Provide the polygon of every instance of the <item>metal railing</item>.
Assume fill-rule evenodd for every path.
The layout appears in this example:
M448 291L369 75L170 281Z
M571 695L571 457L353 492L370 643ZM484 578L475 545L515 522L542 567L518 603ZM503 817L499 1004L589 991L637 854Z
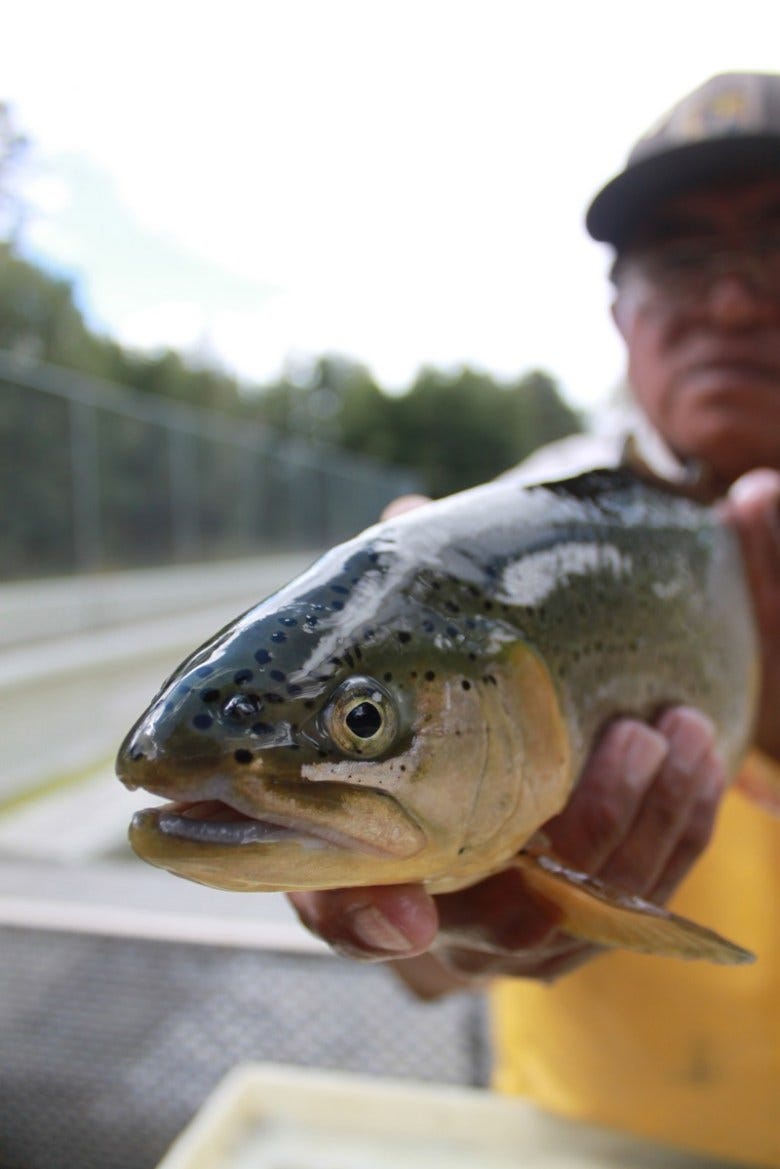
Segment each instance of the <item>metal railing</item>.
M33 364L0 351L0 577L4 579L264 553L285 549L325 547L371 524L389 499L420 486L412 473L327 445L283 435L260 424L49 366Z

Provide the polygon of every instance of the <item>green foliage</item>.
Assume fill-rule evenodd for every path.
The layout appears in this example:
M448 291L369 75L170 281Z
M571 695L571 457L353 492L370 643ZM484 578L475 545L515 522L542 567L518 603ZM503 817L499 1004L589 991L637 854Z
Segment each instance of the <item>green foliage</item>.
M57 279L17 257L9 244L0 244L0 346L30 358L82 369L89 368L91 348L94 342L74 302L72 288L66 281Z
M31 360L47 362L148 392L211 408L235 412L239 406L239 386L236 380L215 369L193 367L179 354L169 349L157 354L136 353L122 347L114 341L93 333L87 326L76 304L71 284L20 258L10 244L0 244L0 347Z
M236 380L214 369L192 367L180 354L169 349L157 354L141 354L124 349L115 342L101 339L94 349L94 373L120 384L200 406L232 412L237 410L239 402L239 387Z
M468 367L450 373L423 368L407 392L394 395L384 393L364 367L340 356L320 356L303 382L288 377L266 387L244 387L221 371L191 364L172 350L152 355L132 352L89 330L75 302L71 285L20 259L9 244L0 244L0 347L153 394L206 407L265 424L285 434L334 445L415 470L432 496L440 496L486 480L515 464L540 445L581 429L578 417L561 398L552 377L540 371L530 372L506 385Z
M307 384L299 387L286 379L262 391L254 405L264 422L286 431L332 441L345 448L417 470L430 494L438 497L489 479L523 459L536 447L582 429L579 418L563 401L551 376L534 371L506 385L467 367L451 374L431 369L422 370L407 393L391 396L382 392L362 366L332 356L319 359Z

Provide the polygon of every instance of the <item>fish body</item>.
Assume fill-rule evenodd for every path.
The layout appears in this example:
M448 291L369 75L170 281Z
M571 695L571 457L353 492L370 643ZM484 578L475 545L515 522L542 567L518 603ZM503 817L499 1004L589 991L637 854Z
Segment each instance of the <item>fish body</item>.
M617 714L651 718L665 705L688 703L707 713L717 728L719 751L733 774L750 740L758 677L756 641L750 601L737 540L713 510L643 480L627 469L613 469L532 487L505 480L488 484L382 522L323 556L310 570L227 626L179 666L127 737L118 756L119 778L174 802L136 815L130 841L141 857L182 876L224 889L281 891L422 881L434 892L458 889L511 864L541 826L566 804L598 731Z

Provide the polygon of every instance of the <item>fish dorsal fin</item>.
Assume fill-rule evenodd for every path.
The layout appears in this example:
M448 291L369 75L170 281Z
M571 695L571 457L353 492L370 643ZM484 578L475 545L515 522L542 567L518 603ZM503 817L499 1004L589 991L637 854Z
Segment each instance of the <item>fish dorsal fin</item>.
M621 452L619 467L632 473L638 478L671 494L702 503L711 502L717 495L714 485L712 471L703 464L692 462L680 466L679 472L672 477L665 475L650 464L641 451L636 436L630 432L624 440Z
M513 864L520 872L527 888L534 898L553 910L558 918L559 928L573 936L605 947L618 948L662 956L705 960L720 964L735 965L754 961L754 955L708 929L652 903L621 892L598 880L564 866L549 856L524 852L514 858Z

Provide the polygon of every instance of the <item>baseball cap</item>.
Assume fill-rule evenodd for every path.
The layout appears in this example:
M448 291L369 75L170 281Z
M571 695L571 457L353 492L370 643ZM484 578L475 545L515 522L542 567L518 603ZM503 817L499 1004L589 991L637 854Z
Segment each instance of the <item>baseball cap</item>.
M595 196L586 214L586 229L595 240L612 243L618 250L660 201L702 183L732 176L780 172L780 74L736 73L717 74L684 98L639 139L629 155L624 169Z

